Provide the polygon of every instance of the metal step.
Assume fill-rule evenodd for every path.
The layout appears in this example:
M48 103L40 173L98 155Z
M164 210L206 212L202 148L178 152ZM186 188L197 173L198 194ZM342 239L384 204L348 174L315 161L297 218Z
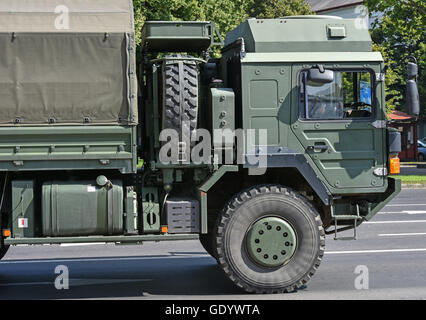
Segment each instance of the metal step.
M331 205L331 214L332 220L334 220L335 227L334 232L335 233L334 240L356 240L357 232L356 234L357 228L357 222L362 219L359 212L359 205L355 203L356 209L356 215L335 215L334 212L333 205ZM353 231L354 229L354 235L351 237L340 237L340 239L337 235L338 232L337 223L340 219L340 221L345 220L353 220L354 226Z

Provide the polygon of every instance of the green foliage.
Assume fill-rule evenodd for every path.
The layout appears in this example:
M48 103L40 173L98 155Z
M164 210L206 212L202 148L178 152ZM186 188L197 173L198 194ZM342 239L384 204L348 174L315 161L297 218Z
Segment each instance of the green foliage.
M356 72L355 74L352 72L342 72L342 76L343 96L345 104L354 102L361 101L361 97L359 93L354 97L354 90L358 85L358 91L360 86L360 82L368 83L371 88L371 74L368 72Z
M141 40L141 32L143 25L143 24L146 19L146 12L147 12L146 8L143 3L146 1L139 0L135 0L133 1L134 9L134 20L136 37L136 41L137 45L139 45Z
M426 47L426 2L423 0L366 0L365 3L374 17L380 11L379 17L373 25L371 33L374 43L374 49L382 53L388 67L389 67L386 80L387 92L386 100L389 109L405 110L405 100L406 66L410 56L415 56L418 60L420 74L418 81L421 109L424 115L426 92L426 75L425 69Z
M253 0L134 0L135 22L137 44L140 44L140 33L145 20L186 21L191 21L195 20L204 21L215 21L222 36L223 37L232 29L245 20L248 16L248 8Z
M252 5L250 9L250 16L258 18L277 18L286 16L299 15L303 15L312 14L309 4L304 1L298 0L254 0Z
M394 109L405 110L405 87L407 58L411 55L418 59L420 74L418 79L421 107L424 114L426 93L426 74L425 70L426 46L426 2L422 0L366 0L365 3L368 7L370 12L375 13L380 12L379 17L373 25L372 36L374 42L373 49L381 52L388 66L386 80L387 94L386 98L388 111ZM310 7L304 0L134 0L135 14L136 42L140 45L140 33L145 20L200 20L215 21L223 39L227 33L249 17L264 18L273 18L291 15L312 14Z
M248 14L250 4L252 0L201 0L197 2L203 3L202 5L205 11L206 15L205 14L206 20L215 22L224 40L226 35L226 34L247 19L249 15Z
M133 0L134 7L136 38L137 44L140 44L140 37L143 24L145 20L166 20L164 21L174 20L178 21L185 20L204 20L204 12L199 5L199 1L195 0Z
M405 184L417 184L426 185L426 176L422 175L392 175L391 177L398 179L399 179Z
M304 0L268 0L264 1L254 0L134 0L135 23L137 44L140 45L140 36L142 27L145 20L174 20L181 21L202 20L215 22L223 38L231 30L241 23L250 16L260 18L273 18L288 15L307 14L311 13L309 5L306 4Z

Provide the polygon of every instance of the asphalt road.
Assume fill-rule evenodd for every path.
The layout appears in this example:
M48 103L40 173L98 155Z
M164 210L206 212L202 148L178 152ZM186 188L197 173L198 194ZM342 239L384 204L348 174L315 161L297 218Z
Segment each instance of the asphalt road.
M214 260L205 253L198 241L147 243L141 246L90 245L20 246L11 248L0 264L0 299L178 299L208 299L212 300L235 299L273 300L318 299L426 299L426 189L404 189L401 194L380 212L371 222L365 223L358 229L358 241L335 241L332 236L327 236L326 251L321 267L306 287L294 293L275 295L260 295L246 294L235 287L225 276ZM59 265L67 266L69 273L69 289L56 290L54 283L59 274L55 274L55 268Z
M403 175L426 175L426 166L424 167L418 167L418 165L407 165L403 164L400 168L400 174Z

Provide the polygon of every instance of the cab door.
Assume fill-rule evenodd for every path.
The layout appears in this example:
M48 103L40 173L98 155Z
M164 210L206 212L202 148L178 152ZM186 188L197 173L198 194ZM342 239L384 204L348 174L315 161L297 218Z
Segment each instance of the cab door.
M292 132L299 143L300 149L314 165L322 179L330 189L338 193L349 193L362 192L362 188L369 188L368 193L377 188L382 188L386 186L385 171L386 163L385 128L384 124L385 115L380 106L383 92L382 83L376 83L374 75L380 71L380 65L370 67L351 65L337 67L333 66L323 66L327 69L332 69L334 73L332 82L326 83L315 83L309 80L308 70L302 66L293 66L292 74L294 93L292 101Z

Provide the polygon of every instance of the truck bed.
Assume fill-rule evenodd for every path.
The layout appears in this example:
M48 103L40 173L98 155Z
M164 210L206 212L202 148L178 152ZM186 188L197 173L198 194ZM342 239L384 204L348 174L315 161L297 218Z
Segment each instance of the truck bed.
M0 127L0 171L60 170L117 169L124 173L136 172L136 127L132 126L55 126L49 127L41 126L39 127Z

